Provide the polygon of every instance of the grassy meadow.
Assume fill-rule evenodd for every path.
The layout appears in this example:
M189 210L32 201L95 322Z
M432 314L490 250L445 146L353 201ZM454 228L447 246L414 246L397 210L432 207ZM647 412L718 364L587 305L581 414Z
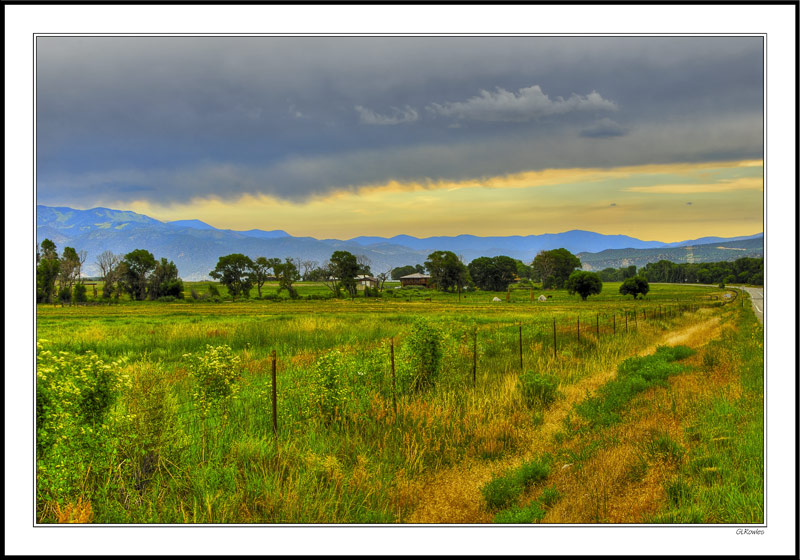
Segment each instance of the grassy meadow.
M654 284L642 301L618 295L619 284L605 283L602 294L583 300L564 291L466 292L460 295L396 287L389 282L379 298L331 299L324 284L298 283L299 299L291 300L270 283L262 287L262 297L229 301L222 285L214 299L207 283L187 283L185 300L37 307L37 521L41 523L286 523L290 524L463 523L759 523L763 521L763 353L761 328L737 289ZM534 300L542 293L553 296L544 303Z

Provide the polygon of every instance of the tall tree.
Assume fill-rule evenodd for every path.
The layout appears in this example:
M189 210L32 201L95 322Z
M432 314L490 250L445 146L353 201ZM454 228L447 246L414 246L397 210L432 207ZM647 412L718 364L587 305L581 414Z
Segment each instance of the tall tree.
M240 294L247 298L252 287L252 273L253 261L248 257L242 254L231 254L219 258L216 267L208 274L213 278L218 279L221 283L227 287L228 291L234 299Z
M428 255L428 260L425 261L425 267L429 272L432 282L439 291L450 291L462 287L467 280L468 276L468 272L467 268L455 253L448 251L436 251Z
M99 255L96 262L101 271L101 275L103 282L103 298L110 297L114 284L118 279L118 266L123 257L115 254L107 249Z
M125 255L122 261L123 267L120 281L125 291L130 294L132 300L144 300L146 297L149 275L156 268L156 260L152 253L143 249L137 249Z
M298 297L297 290L293 287L293 283L300 279L300 273L293 259L287 257L283 263L274 264L274 271L279 283L278 294L285 289L288 291L291 298L294 299Z
M80 273L80 256L73 247L65 247L62 253L60 264L59 284L62 288L66 288L71 294L73 285L76 283Z
M330 273L332 277L337 279L338 285L345 289L351 297L355 297L357 289L357 282L355 277L362 273L363 268L359 263L357 257L347 251L335 251L330 258Z
M476 286L482 290L491 291L501 291L506 290L509 284L514 282L517 270L517 261L507 256L496 256L494 257L480 257L473 260L468 266L469 274Z
M55 244L48 239L44 239L41 244L39 259L36 270L37 296L37 302L42 303L53 303L56 294L55 285L59 275L61 267Z
M276 265L280 264L280 258L274 258L258 257L253 263L251 267L252 274L252 278L257 287L259 299L262 295L261 289L271 273L276 276L275 268Z
M183 282L178 276L178 270L176 265L171 261L168 262L166 258L163 258L157 263L149 279L148 299L157 300L159 297L170 296L181 299L183 298Z
M532 263L534 273L541 281L544 288L563 288L571 273L577 268L581 268L581 262L577 257L567 250L562 248L546 251L540 251Z

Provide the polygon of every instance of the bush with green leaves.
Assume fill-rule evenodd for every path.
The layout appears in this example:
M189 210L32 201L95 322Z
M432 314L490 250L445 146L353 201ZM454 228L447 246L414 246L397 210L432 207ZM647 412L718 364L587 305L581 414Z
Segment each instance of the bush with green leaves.
M345 357L340 350L333 350L319 357L312 368L309 399L309 416L320 417L329 422L337 417L346 401L347 390L345 385L347 365Z
M187 354L183 356L190 361L190 373L195 382L193 397L199 404L202 415L207 416L212 409L226 408L231 399L235 399L240 387L237 383L241 376L242 369L241 358L233 353L232 349L227 345L214 346L206 345L205 351L201 354Z
M558 382L556 378L550 375L546 375L535 371L528 370L518 378L517 388L521 395L526 406L532 409L537 408L547 408L555 401L558 396Z
M129 385L129 379L122 373L121 362L104 363L95 353L74 354L49 349L47 340L38 340L37 345L36 368L36 440L37 462L37 497L40 502L55 501L62 503L78 496L92 468L97 472L105 468L116 447L116 426L120 420L110 414L123 386Z
M73 289L73 301L78 302L87 302L87 287L83 284L76 284Z
M413 321L410 334L401 347L398 374L398 382L400 390L404 392L416 392L433 386L442 368L443 348L443 333L439 328L427 319L420 317Z

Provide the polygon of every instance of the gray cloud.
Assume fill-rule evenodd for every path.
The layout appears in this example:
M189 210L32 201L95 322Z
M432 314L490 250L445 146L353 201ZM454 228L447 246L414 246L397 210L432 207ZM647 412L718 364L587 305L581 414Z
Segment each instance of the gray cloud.
M591 125L581 130L580 136L587 138L606 138L624 136L629 131L614 121L608 118L604 118L597 121Z
M82 204L143 199L179 203L201 196L236 197L244 193L267 194L293 200L390 180L462 179L557 167L608 166L760 157L763 152L762 90L763 55L761 38L580 37L274 37L250 38L40 37L37 41L37 197L42 204ZM613 126L623 122L627 134L620 136ZM597 118L612 112L615 120ZM615 135L614 142L597 141Z
M586 95L573 94L567 99L560 97L552 99L542 91L539 85L519 89L516 94L499 87L493 93L482 89L479 95L462 102L431 103L427 108L433 114L467 120L510 122L522 122L546 116L557 115L578 111L613 111L617 109L616 103L607 100L594 91Z
M392 125L417 121L418 117L417 111L407 105L402 108L392 107L393 114L389 116L379 114L358 104L355 108L359 116L359 120L362 124L379 125Z

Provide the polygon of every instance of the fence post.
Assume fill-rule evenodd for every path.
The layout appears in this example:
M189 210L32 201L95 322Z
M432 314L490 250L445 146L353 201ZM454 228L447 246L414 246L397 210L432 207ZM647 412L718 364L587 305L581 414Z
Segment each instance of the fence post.
M277 435L277 379L276 372L277 374L276 365L276 350L272 350L272 417L273 433Z
M614 313L612 313L613 323L613 333L615 336L616 332L616 314Z
M390 345L391 353L391 362L392 384L392 398L395 417L397 416L396 389L395 363L394 354L394 345L393 338L392 336Z
M523 351L522 330L522 325L520 325L519 328L519 340L520 362L520 371L522 374L523 368Z
M600 337L599 322L599 314L596 314L596 332L598 340L598 342Z
M556 324L556 320L557 319L553 318L553 336L554 344L553 348L554 358L557 357L557 343Z
M643 309L643 317L646 322L647 319L646 314L646 310Z
M473 348L473 385L475 388L476 384L476 380L477 358L477 327L473 334L473 343L474 341Z

